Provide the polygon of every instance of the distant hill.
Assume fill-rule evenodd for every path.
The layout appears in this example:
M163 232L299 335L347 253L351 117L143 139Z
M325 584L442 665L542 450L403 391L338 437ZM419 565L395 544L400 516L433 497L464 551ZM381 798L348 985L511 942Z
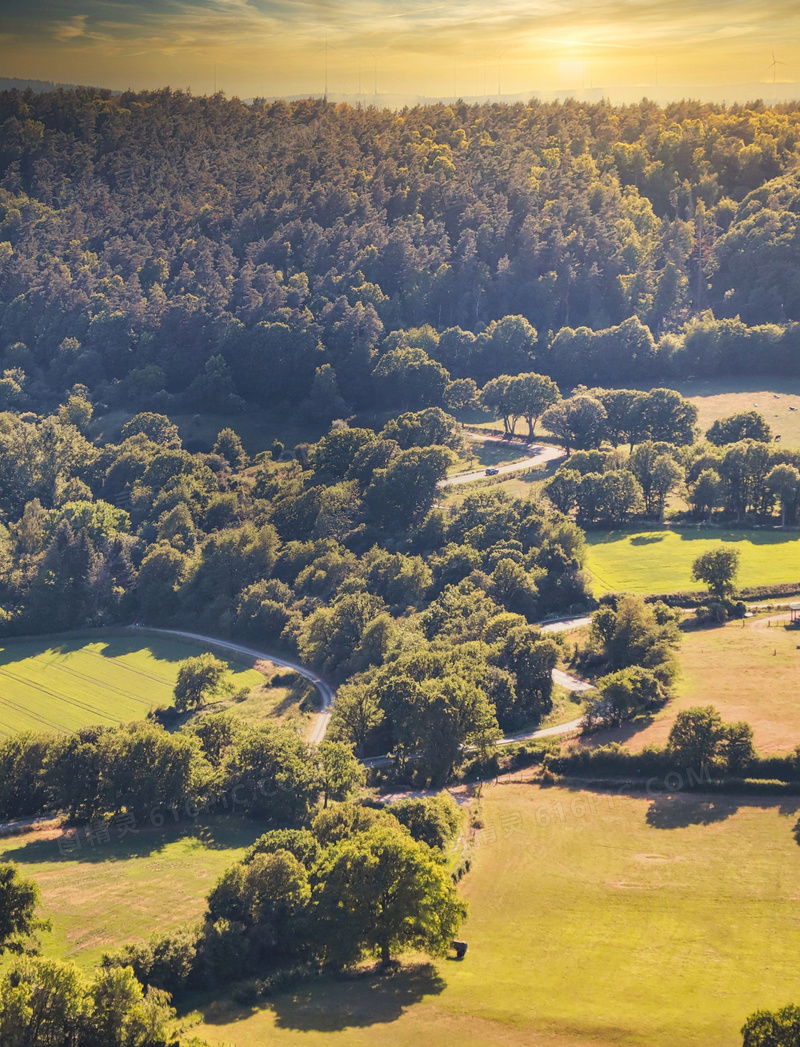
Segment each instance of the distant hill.
M61 88L68 90L75 88L76 85L56 83L49 81L0 77L0 90L30 90L37 94L41 94Z
M765 105L779 105L800 99L800 83L752 81L722 85L705 85L684 83L656 85L652 84L564 89L557 91L545 91L533 88L518 93L503 93L419 95L408 92L392 93L346 93L330 90L327 96L328 102L393 109L399 109L405 106L452 105L460 101L470 105L527 103L531 100L546 102L561 102L572 99L585 103L594 103L606 100L615 105L636 104L644 98L661 106L669 105L687 99L703 103L733 105L761 100ZM302 101L308 94L286 96L269 96L268 101L284 100L290 103ZM312 92L312 96L319 97L319 92Z

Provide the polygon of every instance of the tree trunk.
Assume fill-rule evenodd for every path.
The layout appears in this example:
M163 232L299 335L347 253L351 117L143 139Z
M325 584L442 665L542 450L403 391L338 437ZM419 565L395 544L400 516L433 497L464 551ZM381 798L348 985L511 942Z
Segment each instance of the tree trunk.
M384 967L388 966L391 960L388 940L384 938L381 944L381 962Z

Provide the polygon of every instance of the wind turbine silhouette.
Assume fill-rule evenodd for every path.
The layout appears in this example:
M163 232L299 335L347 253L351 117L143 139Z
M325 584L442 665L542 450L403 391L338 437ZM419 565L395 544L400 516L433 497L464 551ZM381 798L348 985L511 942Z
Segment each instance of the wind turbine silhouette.
M333 45L330 45L326 33L323 46L313 53L316 55L324 52L324 101L327 102L328 92L328 53L330 49L337 50Z
M496 56L498 64L498 101L501 101L501 64L502 60L508 52L508 49L507 49L500 53Z
M378 94L378 57L373 51L368 52L374 63L374 96L377 101Z
M771 68L773 73L773 84L777 83L776 82L776 76L777 66L781 65L785 65L785 63L781 61L776 61L774 51L772 51L772 62L769 68Z

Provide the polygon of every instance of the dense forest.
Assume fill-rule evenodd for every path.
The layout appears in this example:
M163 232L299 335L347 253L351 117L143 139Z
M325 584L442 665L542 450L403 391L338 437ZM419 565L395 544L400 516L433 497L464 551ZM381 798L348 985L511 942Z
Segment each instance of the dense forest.
M672 519L788 527L800 521L800 450L784 446L756 410L718 419L701 434L696 407L668 385L678 376L800 374L800 107L576 103L436 106L396 112L308 102L253 102L168 91L0 91L0 637L130 625L188 626L290 655L338 687L327 740L312 747L290 726L193 709L182 694L138 723L85 728L69 735L21 732L0 740L0 819L64 814L75 846L108 832L113 820L153 827L237 809L267 830L211 888L200 923L106 953L91 982L72 965L23 953L0 974L0 1041L163 1047L172 1040L170 1002L254 976L252 996L378 955L384 969L406 948L446 953L466 912L454 885L469 865L467 844L455 866L453 847L474 829L449 799L365 802L363 759L388 753L370 784L431 786L498 773L498 739L537 726L554 708L553 668L568 661L597 680L584 720L587 731L654 714L673 696L682 613L657 596L591 597L583 528ZM759 758L748 723L725 723L711 707L681 711L666 745L631 754L618 745L560 748L549 738L508 750L510 761L542 763L543 783L558 773L626 775L703 767L753 789L796 791L800 757ZM567 452L525 499L508 496L493 475L447 504L440 485L469 455L463 408L492 413L510 437L521 418ZM0 952L17 953L44 924L34 915L39 893L9 865L0 865ZM236 426L242 411L295 418L304 442L247 453ZM721 550L733 563L726 586L699 572L710 593L695 615L700 625L747 613L732 596L736 550ZM188 446L173 419L187 410L227 417L213 444ZM573 645L536 622L594 610L588 638ZM125 419L99 433L93 422L114 410Z
M10 409L53 408L68 387L82 386L97 405L201 410L288 404L336 417L393 398L398 408L463 403L471 388L501 374L536 370L566 386L695 374L800 372L800 180L797 170L800 105L724 107L694 103L616 107L603 103L432 106L395 112L307 102L268 104L166 91L138 93L80 92L0 92L0 400ZM427 392L421 404L397 378L422 371Z

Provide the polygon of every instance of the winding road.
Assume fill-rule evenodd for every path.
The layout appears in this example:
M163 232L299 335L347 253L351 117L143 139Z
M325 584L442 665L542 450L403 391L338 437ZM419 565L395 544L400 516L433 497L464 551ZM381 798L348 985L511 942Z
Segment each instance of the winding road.
M132 626L131 628L154 633L182 638L245 657L255 662L264 661L289 669L306 679L314 686L321 698L322 708L315 718L308 735L309 744L318 745L324 739L330 720L335 690L316 673L297 663L282 657L244 645L188 631ZM499 739L498 745L509 745L516 742L567 735L580 729L582 718L577 718L565 723L532 731L522 732ZM539 623L543 632L561 632L580 627L592 621L589 617L582 616L562 620ZM568 690L582 692L592 689L592 685L560 670L553 670L554 681ZM31 818L0 823L0 834L51 823L54 819L44 818ZM383 756L363 760L364 764L371 767L390 766L391 758Z
M244 656L255 661L266 661L291 670L306 679L314 686L321 698L322 706L309 733L308 740L311 744L318 745L324 738L328 728L335 691L329 684L320 678L318 674L299 664L273 654L242 645L187 631L146 627L146 631L188 639Z
M320 695L322 706L313 723L308 735L308 742L313 745L319 745L325 737L330 721L335 689L317 674L300 664L276 655L247 646L188 631L146 627L145 631L187 639L237 654L254 661L266 661L294 671L310 682ZM562 735L572 733L580 727L581 717L567 723L501 738L498 744L507 745L515 742ZM553 669L553 681L571 692L585 692L593 689L592 685L561 670ZM560 632L580 627L590 622L590 618L584 616L539 624L543 632ZM365 762L371 766L387 758L378 757Z
M189 631L133 626L131 628L190 640L239 655L254 662L265 661L293 671L310 682L318 692L322 704L308 734L308 743L318 746L325 738L329 725L336 690L315 672L300 664L274 654L251 647ZM578 731L583 718L577 718L563 724L504 737L497 744L504 745L540 738L561 736ZM536 454L523 460L498 467L498 475L515 472L562 457L564 453L560 448L546 446L538 449ZM571 618L537 623L543 633L561 632L581 627L592 622L589 616L577 616ZM561 670L553 669L553 681L570 692L585 692L593 689L593 685ZM485 477L485 469L454 475L441 482L440 487L476 481ZM44 823L49 819L31 818L0 824L0 834ZM366 766L377 766L391 762L386 756L363 760ZM469 433L467 437L484 442L504 442L498 437L482 437Z
M517 472L558 459L565 456L564 450L559 447L546 445L536 448L536 453L523 459L503 465L497 466L497 473L491 475L504 475ZM439 488L478 481L486 478L486 467L481 469L455 474L439 482ZM505 441L498 437L481 437L471 433L466 433L467 437L481 443L500 443L510 447L519 447L520 444Z
M330 721L335 690L315 672L300 664L275 655L246 646L187 631L152 628L148 631L179 637L214 646L256 661L266 661L294 671L312 683L320 696L322 704L308 735L308 741L314 745L320 744L326 735ZM536 454L523 460L498 467L498 474L512 473L562 457L565 452L559 447L545 446L537 449ZM500 740L501 745L543 737L550 737L571 733L580 727L581 717L567 723L507 737ZM590 624L590 616L576 616L559 620L538 623L543 633L562 632ZM573 693L594 690L593 685L561 670L553 669L553 679L556 684ZM485 477L485 469L455 475L440 482L440 487L475 481ZM467 438L480 442L505 443L500 437L484 437L468 432Z

